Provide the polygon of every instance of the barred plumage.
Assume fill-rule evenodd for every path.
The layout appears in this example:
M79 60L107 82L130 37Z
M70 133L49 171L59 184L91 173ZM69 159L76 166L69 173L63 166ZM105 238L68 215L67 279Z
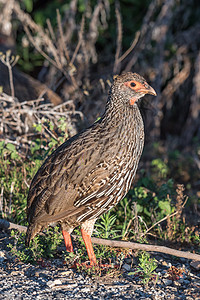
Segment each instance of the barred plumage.
M144 136L143 121L136 101L147 93L156 95L155 91L150 87L142 77L134 73L126 73L119 76L114 80L106 106L105 112L101 119L90 127L79 134L68 140L54 151L47 159L40 168L32 181L27 200L27 210L29 226L27 231L26 240L27 245L34 236L41 230L53 222L59 222L63 230L66 244L66 234L71 233L75 226L81 225L83 230L90 226L94 226L95 219L116 205L126 194L130 188L135 175L143 148ZM67 249L72 249L72 246L66 245ZM88 252L91 261L96 259L91 258L89 250ZM91 231L91 227L86 233ZM134 81L134 85L130 84Z

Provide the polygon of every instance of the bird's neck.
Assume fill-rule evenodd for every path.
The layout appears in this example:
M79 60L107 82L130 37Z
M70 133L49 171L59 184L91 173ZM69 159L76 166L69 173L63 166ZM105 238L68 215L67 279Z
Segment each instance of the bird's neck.
M130 106L126 106L115 105L112 101L107 103L106 109L104 114L100 121L99 132L99 137L103 145L103 149L109 149L110 153L113 157L130 157L130 159L136 156L140 157L143 148L144 140L144 127L142 117L139 109L136 104L131 107ZM135 153L136 150L137 156ZM129 164L129 162L126 163Z
M137 124L143 128L143 122L140 111L137 104L131 105L124 104L125 102L120 101L120 102L115 99L113 97L108 99L104 115L102 117L102 121L106 127L117 128L121 127L125 129L130 129L132 132L131 127L136 125Z

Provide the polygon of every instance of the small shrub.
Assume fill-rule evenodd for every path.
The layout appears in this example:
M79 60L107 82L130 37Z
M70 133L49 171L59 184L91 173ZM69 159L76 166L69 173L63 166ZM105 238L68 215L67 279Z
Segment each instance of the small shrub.
M60 245L63 240L62 235L60 231L58 226L57 225L54 229L50 227L46 230L45 235L38 235L31 241L30 246L29 248L26 248L25 243L25 234L16 232L13 230L11 231L11 235L14 239L14 247L11 243L7 246L11 249L11 253L19 259L20 261L36 263L37 262L42 258L52 258L57 256L58 254L57 250L59 245Z
M130 274L128 275L138 275L141 279L144 285L148 285L150 280L154 279L157 277L157 273L155 271L156 267L157 269L157 264L155 259L150 258L150 255L146 252L141 252L141 253L139 256L139 263L136 271L128 273Z

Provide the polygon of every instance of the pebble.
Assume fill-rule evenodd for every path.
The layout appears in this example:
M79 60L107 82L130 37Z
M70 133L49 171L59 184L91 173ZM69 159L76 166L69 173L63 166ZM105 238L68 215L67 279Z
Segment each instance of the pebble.
M68 270L61 272L61 275L66 276L70 276L74 273L73 272L72 270Z
M125 263L122 267L124 270L129 271L130 271L131 267L130 265L126 264Z
M186 279L184 281L185 286L186 285L190 284L190 281Z
M55 266L52 260L49 266L43 268L36 265L15 262L13 257L9 258L9 251L0 251L0 260L1 264L0 271L0 290L4 300L16 300L20 299L27 300L50 300L59 299L63 300L70 299L86 299L90 300L97 299L101 300L108 299L117 299L121 300L128 299L152 299L156 300L173 299L189 300L196 299L200 299L200 273L194 268L192 273L191 267L188 261L179 260L169 256L160 254L155 255L159 266L155 271L159 276L158 281L154 280L150 281L148 286L143 285L141 276L132 275L128 276L128 272L137 270L137 266L132 268L133 259L129 260L125 259L123 266L123 271L119 277L115 276L112 279L112 274L107 273L105 278L96 276L93 280L85 273L69 269L61 264L56 259ZM170 266L169 261L172 266L183 268L185 263L185 275L175 282L170 279L168 271Z
M190 266L196 270L199 271L200 269L200 261L197 261L193 260L192 262L191 260Z
M181 284L185 283L185 279L182 278L177 281Z
M156 271L157 272L161 272L163 270L161 268L157 268Z
M13 276L15 276L19 275L20 272L18 271L12 271L11 274Z
M181 283L178 281L174 281L174 285L177 286L181 286Z
M171 285L172 284L172 280L164 278L163 281L163 283L167 286Z
M6 256L4 252L2 251L0 251L0 263L3 262L6 258Z
M50 288L55 286L58 285L62 285L62 281L59 279L55 279L57 280L51 281L51 280L47 282L47 284Z
M168 263L165 261L163 261L162 264L164 266L168 266Z

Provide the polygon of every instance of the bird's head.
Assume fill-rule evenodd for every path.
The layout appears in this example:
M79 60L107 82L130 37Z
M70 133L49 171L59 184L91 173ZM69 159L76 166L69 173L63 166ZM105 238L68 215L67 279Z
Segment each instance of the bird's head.
M123 101L124 104L128 104L130 106L136 105L137 100L138 100L146 94L150 94L155 96L157 95L154 89L148 84L144 78L136 73L129 72L116 76L114 76L114 82L112 87L111 92L115 94L120 101Z

